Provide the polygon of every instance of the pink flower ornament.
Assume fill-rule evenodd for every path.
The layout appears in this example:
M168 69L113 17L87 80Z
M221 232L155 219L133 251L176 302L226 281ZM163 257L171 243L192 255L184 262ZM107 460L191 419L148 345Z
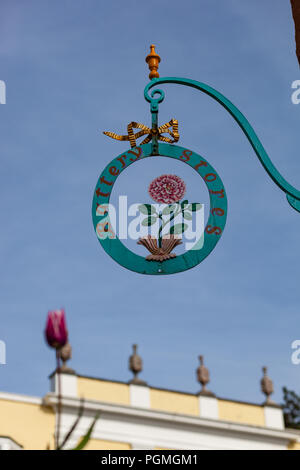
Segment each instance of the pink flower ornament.
M157 202L160 203L170 204L175 203L182 199L186 191L186 185L182 179L175 175L169 175L165 174L160 176L156 178L150 183L148 191L152 199Z

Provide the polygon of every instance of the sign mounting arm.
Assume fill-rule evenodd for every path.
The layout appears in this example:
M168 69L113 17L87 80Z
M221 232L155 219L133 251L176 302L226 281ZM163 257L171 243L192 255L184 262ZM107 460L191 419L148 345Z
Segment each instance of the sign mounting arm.
M186 78L174 77L164 77L160 78L153 78L149 84L144 88L144 96L147 101L152 103L155 93L159 94L162 102L164 94L162 90L155 89L149 97L149 91L154 87L163 84L171 83L191 87L196 89L210 96L218 102L228 111L238 124L246 136L262 165L272 179L286 194L287 199L289 203L296 211L300 212L300 191L287 182L273 164L257 135L247 119L235 105L222 94L207 84Z

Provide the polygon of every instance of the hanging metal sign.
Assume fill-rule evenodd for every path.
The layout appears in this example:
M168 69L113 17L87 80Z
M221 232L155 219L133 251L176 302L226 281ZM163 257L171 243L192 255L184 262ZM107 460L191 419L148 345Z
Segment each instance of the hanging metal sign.
M220 239L225 227L227 214L227 200L224 186L220 177L214 168L199 153L173 144L179 141L178 122L174 118L164 125L158 126L158 106L164 99L164 92L159 89L152 90L149 96L150 89L159 84L172 83L192 87L207 94L216 100L231 114L246 135L261 163L273 180L286 194L289 204L300 213L300 192L288 183L275 168L250 124L240 111L223 95L207 85L193 80L173 77L160 78L157 71L160 58L151 45L150 52L146 59L150 70L149 76L151 80L144 90L145 99L149 102L152 119L151 128L136 122L131 122L127 127L127 135L119 135L112 132L103 132L108 136L120 141L129 141L131 149L124 152L110 162L99 177L93 197L92 212L94 228L99 241L106 252L123 267L139 273L156 275L171 274L188 270L202 262L212 251ZM185 182L177 175L161 175L151 182L148 193L155 202L165 205L157 209L149 203L138 206L142 216L141 225L151 228L151 234L139 238L138 244L143 246L148 254L142 257L127 248L118 237L110 219L110 199L113 186L120 174L132 164L146 158L158 158L168 157L187 164L197 172L204 182L209 193L210 203L208 220L196 243L182 254L176 254L176 247L182 243L182 237L188 225L197 211L201 210L201 204L185 200ZM137 146L136 139L145 136L141 144ZM157 227L157 233L153 232L153 227Z
M221 179L215 170L203 157L188 149L169 144L158 144L158 156L153 156L153 146L149 143L132 149L120 155L110 162L100 176L95 190L92 210L94 227L100 243L106 252L116 261L124 267L136 272L146 274L171 274L184 271L195 266L205 259L215 247L221 236L225 227L227 211L227 200L225 190ZM185 163L192 167L204 181L209 192L210 200L210 206L209 217L203 235L204 240L200 239L199 248L195 247L178 256L169 256L168 248L176 248L171 246L180 240L172 232L162 240L160 247L157 239L148 237L138 240L153 254L144 258L131 251L119 240L112 227L107 210L113 185L122 171L135 162L147 158L159 158L159 156L169 157ZM172 209L183 212L183 219L192 217L193 209L193 204L186 201L176 201L168 206L172 215ZM151 211L148 215L151 219Z

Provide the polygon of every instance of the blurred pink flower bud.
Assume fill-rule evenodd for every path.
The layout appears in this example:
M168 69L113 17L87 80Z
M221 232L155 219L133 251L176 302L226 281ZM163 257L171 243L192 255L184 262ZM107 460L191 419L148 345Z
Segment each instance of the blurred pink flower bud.
M48 312L45 333L46 340L49 346L56 349L63 347L67 343L68 339L68 333L66 323L65 312L62 308L61 310L52 311Z

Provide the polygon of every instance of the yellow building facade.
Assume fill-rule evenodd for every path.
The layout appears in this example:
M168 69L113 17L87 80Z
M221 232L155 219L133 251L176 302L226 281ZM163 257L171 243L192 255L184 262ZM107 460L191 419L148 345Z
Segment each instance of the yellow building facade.
M280 407L267 404L261 405L222 399L212 395L187 393L151 387L145 384L126 383L82 376L71 373L62 373L61 377L62 397L61 438L67 433L77 416L81 399L84 398L84 413L77 428L68 444L68 448L73 448L85 434L96 414L101 413L86 449L95 450L167 449L184 450L192 449L203 450L207 449L245 450L300 449L300 432L284 428L283 413ZM43 398L4 393L0 393L0 449L54 449L58 396L58 378L56 374L51 377L51 391Z

